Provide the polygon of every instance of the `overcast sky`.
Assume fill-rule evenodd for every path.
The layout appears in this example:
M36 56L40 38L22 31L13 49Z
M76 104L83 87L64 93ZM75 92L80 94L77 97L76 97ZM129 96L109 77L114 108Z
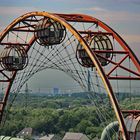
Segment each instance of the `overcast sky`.
M30 11L45 11L49 12L68 13L82 13L91 15L105 22L118 32L126 41L136 53L140 59L139 54L140 34L140 0L0 0L0 31L1 31L11 22L16 18L21 15Z
M121 35L130 46L134 52L135 52L139 59L140 59L140 0L0 0L0 31L2 31L8 24L21 15L30 11L42 11L64 13L79 13L88 14L97 18L105 22Z

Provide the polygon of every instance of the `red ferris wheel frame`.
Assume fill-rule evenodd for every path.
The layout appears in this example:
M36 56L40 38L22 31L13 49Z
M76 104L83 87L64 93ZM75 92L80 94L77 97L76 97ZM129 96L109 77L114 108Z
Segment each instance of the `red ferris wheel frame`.
M2 41L6 35L11 29L16 30L23 32L31 32L31 30L27 30L19 28L13 29L14 26L19 22L25 19L26 18L33 16L42 16L47 17L59 22L67 28L76 38L81 44L84 48L89 56L93 62L102 80L108 94L113 107L120 126L120 128L122 131L123 138L124 140L128 140L128 136L123 117L117 101L113 92L112 86L111 85L109 79L121 79L140 80L140 64L137 58L124 40L112 29L107 25L99 20L90 16L85 15L81 14L59 14L55 13L39 12L32 12L24 15L20 17L15 20L1 33L0 38L0 45L8 45L8 43L2 43ZM107 60L116 65L107 73L106 74L100 63L95 53L99 51L97 51L93 52L89 47L86 41L82 38L81 34L101 34L100 32L94 32L78 31L71 26L68 22L84 22L95 23L106 31L101 33L104 34L111 35L120 45L123 49L123 51L114 51L113 53L125 54L125 57L118 63L116 63L110 60ZM0 70L0 73L8 79L6 80L0 80L0 82L8 82L8 86L3 99L0 103L0 119L2 119L3 113L7 102L11 87L16 76L17 72L18 71L14 71L11 77L8 77L4 72L4 70ZM128 71L135 75L135 77L128 77L124 76L116 77L112 77L111 74L117 67L120 67L127 71ZM123 66L121 64L127 57L131 57L130 58L134 64L138 71L134 71ZM26 43L26 52L27 52L35 41L35 40L34 36L27 45ZM106 51L100 51L100 53L104 53Z

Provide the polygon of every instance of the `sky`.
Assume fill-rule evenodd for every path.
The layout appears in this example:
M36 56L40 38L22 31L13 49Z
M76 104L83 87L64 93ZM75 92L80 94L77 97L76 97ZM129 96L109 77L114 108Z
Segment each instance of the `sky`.
M113 28L117 32L120 34L131 47L140 59L139 54L140 46L139 48L140 40L140 0L0 0L0 31L1 31L10 23L16 18L30 11L42 11L62 13L81 13L90 15L95 17L103 21Z
M129 45L131 48L136 54L139 59L140 59L140 0L0 0L0 33L7 26L16 18L28 12L35 11L42 11L58 13L81 13L90 15L99 19L107 24L120 34Z

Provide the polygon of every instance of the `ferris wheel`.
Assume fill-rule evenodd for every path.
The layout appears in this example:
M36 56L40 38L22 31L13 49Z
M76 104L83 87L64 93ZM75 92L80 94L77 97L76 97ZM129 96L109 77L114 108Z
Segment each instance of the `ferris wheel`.
M125 140L129 140L129 137L122 112L116 97L116 93L121 94L121 88L123 83L127 88L129 93L133 92L133 88L135 85L139 85L140 77L140 65L139 61L134 53L124 40L110 27L101 21L91 16L80 14L62 14L42 12L32 12L23 15L13 21L0 35L0 48L1 52L0 59L0 81L1 89L0 114L0 120L2 121L7 110L12 104L18 93L24 84L35 74L43 70L52 69L60 70L68 75L82 87L83 91L89 90L89 98L91 98L93 103L96 108L97 117L103 128L109 124L109 119L112 123L112 116L108 111L114 112L121 131L121 133L117 135ZM89 70L91 75L90 84L90 90L87 86L88 80L87 78L88 72ZM8 100L12 93L12 97ZM105 100L101 97L105 97Z

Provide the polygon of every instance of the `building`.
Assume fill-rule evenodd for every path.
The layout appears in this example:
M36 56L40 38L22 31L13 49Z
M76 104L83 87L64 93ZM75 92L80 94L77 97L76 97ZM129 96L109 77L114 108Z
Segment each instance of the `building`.
M38 139L41 140L61 140L63 139L58 136L53 134L49 134L51 135L46 135Z
M55 95L59 94L59 88L53 88L53 94Z
M24 140L24 139L12 137L6 136L0 136L0 140Z
M23 138L24 139L26 137L31 137L33 134L33 129L31 128L25 128L19 132L16 136L19 138Z
M62 140L89 140L89 139L85 134L81 133L79 133L67 132L63 138Z

